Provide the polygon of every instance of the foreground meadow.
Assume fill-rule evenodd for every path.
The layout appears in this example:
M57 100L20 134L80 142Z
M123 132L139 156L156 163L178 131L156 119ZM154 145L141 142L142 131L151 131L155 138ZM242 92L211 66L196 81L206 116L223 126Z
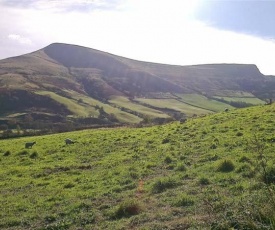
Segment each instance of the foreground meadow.
M207 229L275 229L275 197L274 190L275 176L274 157L275 106L270 106L260 106L220 113L190 120L183 124L176 122L160 126L140 128L123 128L90 130L50 135L4 140L0 140L0 229L7 229ZM25 142L37 141L35 145L30 149L25 149ZM66 146L64 138L71 138L77 142Z

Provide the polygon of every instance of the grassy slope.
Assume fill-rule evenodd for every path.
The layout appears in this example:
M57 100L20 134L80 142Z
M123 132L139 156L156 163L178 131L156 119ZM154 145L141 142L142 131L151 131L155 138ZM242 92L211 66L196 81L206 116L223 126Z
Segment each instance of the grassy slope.
M269 210L270 198L260 178L262 169L259 165L259 160L253 144L254 134L258 140L265 138L266 142L259 142L265 145L264 152L268 165L275 164L274 145L268 141L274 137L275 107L272 105L225 112L191 120L184 124L173 123L162 126L135 129L131 128L92 130L7 140L1 140L0 151L0 204L0 229L152 229L211 229L227 229L231 227L251 229L266 229L259 222L270 225L269 220L275 221L274 211ZM233 171L227 172L216 171L224 160L232 161L235 167ZM32 149L23 149L26 141L38 141ZM74 139L77 143L66 146L63 140L67 137Z
M255 105L260 105L265 103L265 102L255 97L214 97L217 98L222 99L229 102L233 101L236 102L242 102L249 103Z
M62 104L63 104L74 114L80 116L86 117L89 115L87 109L84 107L78 104L77 102L65 97L63 97L53 92L45 91L40 91L35 93L46 96L50 97L55 100Z
M175 99L152 99L140 98L136 98L137 101L153 106L157 108L161 108L163 109L167 108L182 112L183 113L187 115L189 117L195 114L197 115L208 114L212 112L212 111L195 106L191 105Z
M214 100L208 98L204 96L196 94L183 94L177 96L181 99L180 100L191 105L213 111L218 112L218 111L222 111L226 108L233 108L233 107L227 104Z
M163 113L160 111L137 104L129 100L128 98L120 96L115 96L117 97L112 97L110 101L109 99L109 102L118 106L129 109L148 116L153 117L167 118L169 117L168 115Z
M120 122L129 123L137 123L141 121L141 118L138 117L134 115L121 111L118 109L111 106L112 105L105 104L99 101L87 96L77 93L73 91L69 91L65 90L64 92L65 92L70 95L70 98L64 97L52 92L46 91L38 91L35 93L42 95L48 96L54 99L60 103L63 104L72 112L73 116L89 117L88 116L98 117L99 113L95 108L95 106L103 107L104 111L108 113L109 114L114 114L116 117ZM78 100L82 100L79 104Z

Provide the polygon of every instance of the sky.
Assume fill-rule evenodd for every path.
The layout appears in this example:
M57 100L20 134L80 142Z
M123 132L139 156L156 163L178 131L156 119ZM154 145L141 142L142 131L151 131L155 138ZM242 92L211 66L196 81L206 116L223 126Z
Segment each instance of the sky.
M52 43L58 42L79 45L138 60L177 65L188 65L218 63L256 64L262 73L268 75L275 75L275 0L131 0L0 0L0 59L32 52L43 48Z

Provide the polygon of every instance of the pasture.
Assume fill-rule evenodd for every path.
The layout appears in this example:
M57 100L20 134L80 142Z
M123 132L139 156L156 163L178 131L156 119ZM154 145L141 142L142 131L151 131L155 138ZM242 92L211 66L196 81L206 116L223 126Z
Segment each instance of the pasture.
M119 96L121 97L115 96L117 97L113 97L109 102L120 107L129 109L136 112L152 117L166 118L170 117L168 115L158 110L147 107L133 102L128 99L128 98Z
M181 101L193 106L198 107L215 112L224 111L225 108L229 108L232 109L233 107L227 104L214 100L198 94L177 94Z
M261 105L265 103L265 102L255 97L216 97L214 98L222 99L228 102L232 102L230 101L237 102L243 102L255 105Z
M185 114L189 117L190 117L195 114L198 115L200 115L212 113L213 112L208 109L204 109L196 106L190 105L181 101L174 99L154 99L140 98L136 98L135 100L151 106L154 106L155 108L166 109L172 109L176 111L178 111Z
M49 135L0 140L0 229L7 229L208 229L275 229L274 193L275 161L274 153L275 107L271 105L254 107L229 111L189 120L183 124L175 122L164 125L142 128L122 128L87 130ZM37 142L31 149L25 149L25 142ZM77 142L67 146L64 140L70 138Z

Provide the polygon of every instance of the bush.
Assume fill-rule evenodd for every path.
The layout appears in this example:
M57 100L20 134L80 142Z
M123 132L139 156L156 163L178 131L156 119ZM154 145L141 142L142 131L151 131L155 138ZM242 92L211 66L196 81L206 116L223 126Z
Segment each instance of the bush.
M174 206L178 207L182 207L191 206L194 204L194 200L189 196L186 194L182 194L181 196L177 198L178 199L174 202Z
M273 184L271 183L275 184L275 167L273 166L274 167L270 167L266 169L266 171L262 177L263 181L267 184Z
M72 183L70 182L66 184L65 183L64 188L69 189L74 187L76 186Z
M210 180L208 178L202 177L199 179L199 184L202 185L206 185L210 184Z
M162 140L162 144L165 144L170 142L171 141L167 138L166 138Z
M9 150L7 151L3 154L3 156L7 156L11 155L11 152Z
M251 163L251 159L250 158L246 156L242 156L239 161L239 162L246 163L244 162Z
M124 217L128 217L139 214L142 210L142 209L139 203L135 200L129 200L122 202L115 210L112 215L112 218L117 219L123 218Z
M80 214L76 217L75 222L80 224L81 226L90 225L88 224L93 224L95 222L96 218L95 214L94 212L91 212L87 213L78 213Z
M166 156L164 160L164 162L168 164L172 162L172 160L171 156Z
M33 159L38 157L38 153L36 151L34 152L30 155L30 159L31 157Z
M217 171L222 172L230 172L234 170L235 168L234 163L230 160L225 160L221 162L220 162L218 166Z
M177 183L173 180L170 178L163 178L165 179L160 179L155 182L152 187L152 192L155 193L160 193L166 190L167 189L171 188L176 187Z
M238 132L237 131L236 136L243 136L243 133L242 132Z
M181 172L186 171L186 166L184 164L180 163L179 165L178 163L176 170L179 171L183 171Z
M24 151L21 151L17 154L21 156L28 155L29 154L27 150L22 150Z
M248 163L245 163L239 167L236 171L237 173L241 173L243 177L252 178L255 174L254 170L251 167Z
M210 147L210 149L216 149L217 147L217 145L216 144L212 144Z

